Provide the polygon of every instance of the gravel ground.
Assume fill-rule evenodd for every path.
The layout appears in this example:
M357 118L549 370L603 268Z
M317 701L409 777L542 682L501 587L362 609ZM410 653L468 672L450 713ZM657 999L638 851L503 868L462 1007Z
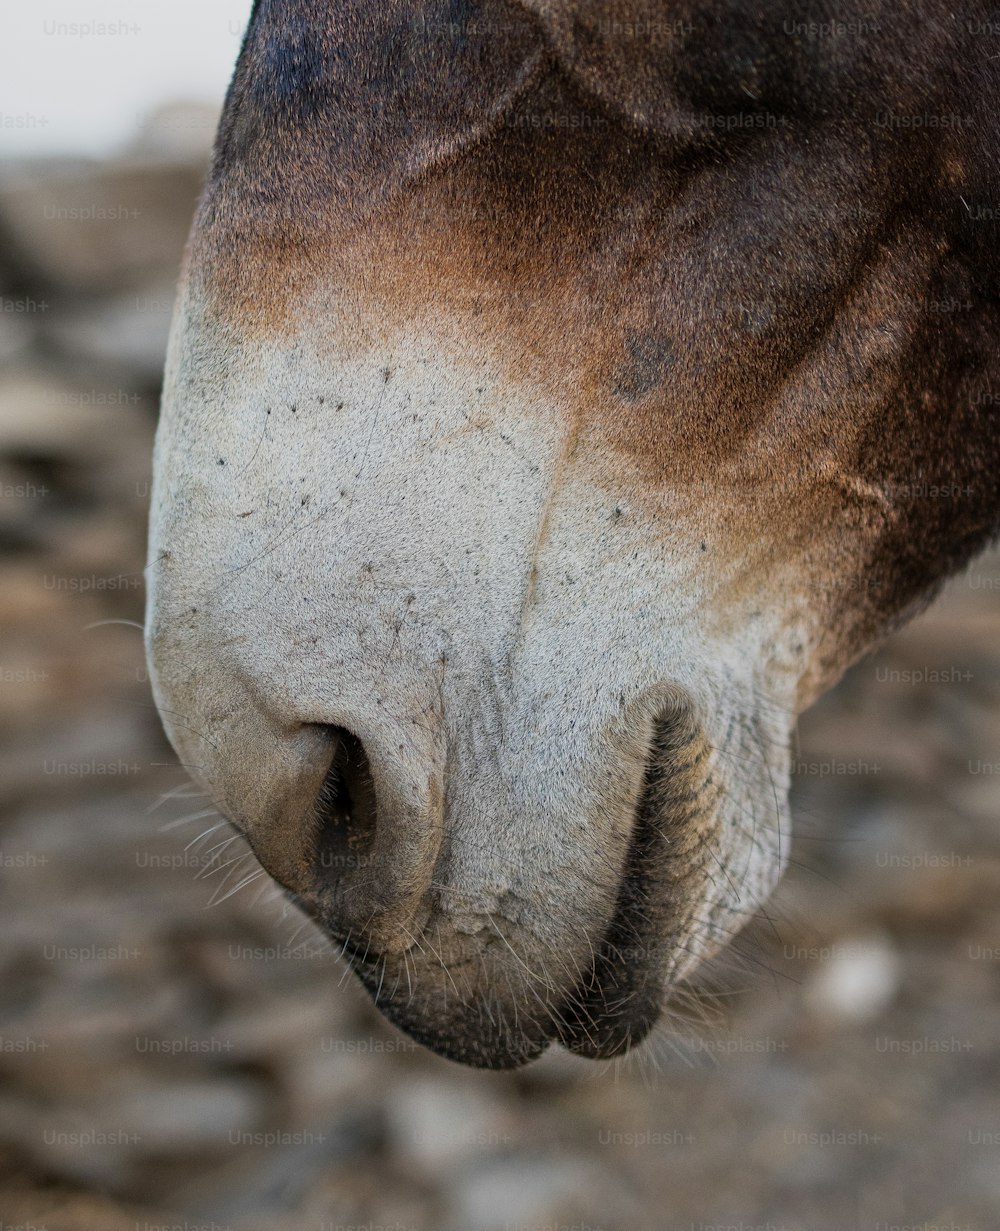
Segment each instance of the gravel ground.
M197 1231L348 1231L848 1231L992 1231L1000 1222L1000 557L984 557L922 617L858 667L800 723L794 798L797 834L792 866L776 901L632 1058L599 1066L554 1051L522 1072L471 1073L422 1051L383 1022L319 936L252 873L251 861L177 767L152 710L139 634L150 441L174 275L202 167L155 135L117 163L3 167L0 184L0 738L0 1231Z

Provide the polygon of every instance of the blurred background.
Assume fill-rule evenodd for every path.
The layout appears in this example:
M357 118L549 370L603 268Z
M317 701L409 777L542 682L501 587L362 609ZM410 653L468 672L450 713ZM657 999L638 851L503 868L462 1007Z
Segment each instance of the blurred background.
M856 669L800 723L793 802L797 829L792 865L776 901L634 1056L601 1066L556 1053L513 1075L469 1072L426 1053L385 1025L318 935L256 879L244 851L175 764L151 704L141 646L146 504L160 374L178 264L249 4L171 0L79 6L49 1L6 13L0 49L0 1055L0 1229L8 1231L700 1231L992 1231L1000 1217L1000 558L981 558L919 619Z

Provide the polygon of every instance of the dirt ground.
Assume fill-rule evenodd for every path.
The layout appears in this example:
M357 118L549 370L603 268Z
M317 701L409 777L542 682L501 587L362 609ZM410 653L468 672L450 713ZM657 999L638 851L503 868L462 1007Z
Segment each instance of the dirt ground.
M389 1231L994 1231L1000 1211L1000 557L980 559L926 614L859 666L801 722L796 753L794 860L780 893L762 918L635 1056L599 1066L555 1052L516 1074L469 1072L424 1052L385 1024L318 935L257 880L239 887L252 867L175 763L152 709L141 650L145 511L158 381L176 268L202 165L171 146L168 126L116 163L2 167L0 191L0 920L0 1231Z

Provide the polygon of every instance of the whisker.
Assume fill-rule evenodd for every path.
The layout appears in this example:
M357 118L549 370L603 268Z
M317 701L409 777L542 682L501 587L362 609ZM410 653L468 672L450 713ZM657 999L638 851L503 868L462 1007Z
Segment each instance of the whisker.
M209 901L208 906L216 906L226 901L241 889L264 874L264 868L258 867L220 898L215 895Z

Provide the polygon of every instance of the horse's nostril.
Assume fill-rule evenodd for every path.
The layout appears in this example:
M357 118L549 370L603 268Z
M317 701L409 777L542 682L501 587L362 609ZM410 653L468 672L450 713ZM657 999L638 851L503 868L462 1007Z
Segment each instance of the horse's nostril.
M315 805L314 871L322 887L332 887L365 867L374 841L376 824L376 799L368 757L360 740L345 728L331 727L330 734L335 746L330 766Z

